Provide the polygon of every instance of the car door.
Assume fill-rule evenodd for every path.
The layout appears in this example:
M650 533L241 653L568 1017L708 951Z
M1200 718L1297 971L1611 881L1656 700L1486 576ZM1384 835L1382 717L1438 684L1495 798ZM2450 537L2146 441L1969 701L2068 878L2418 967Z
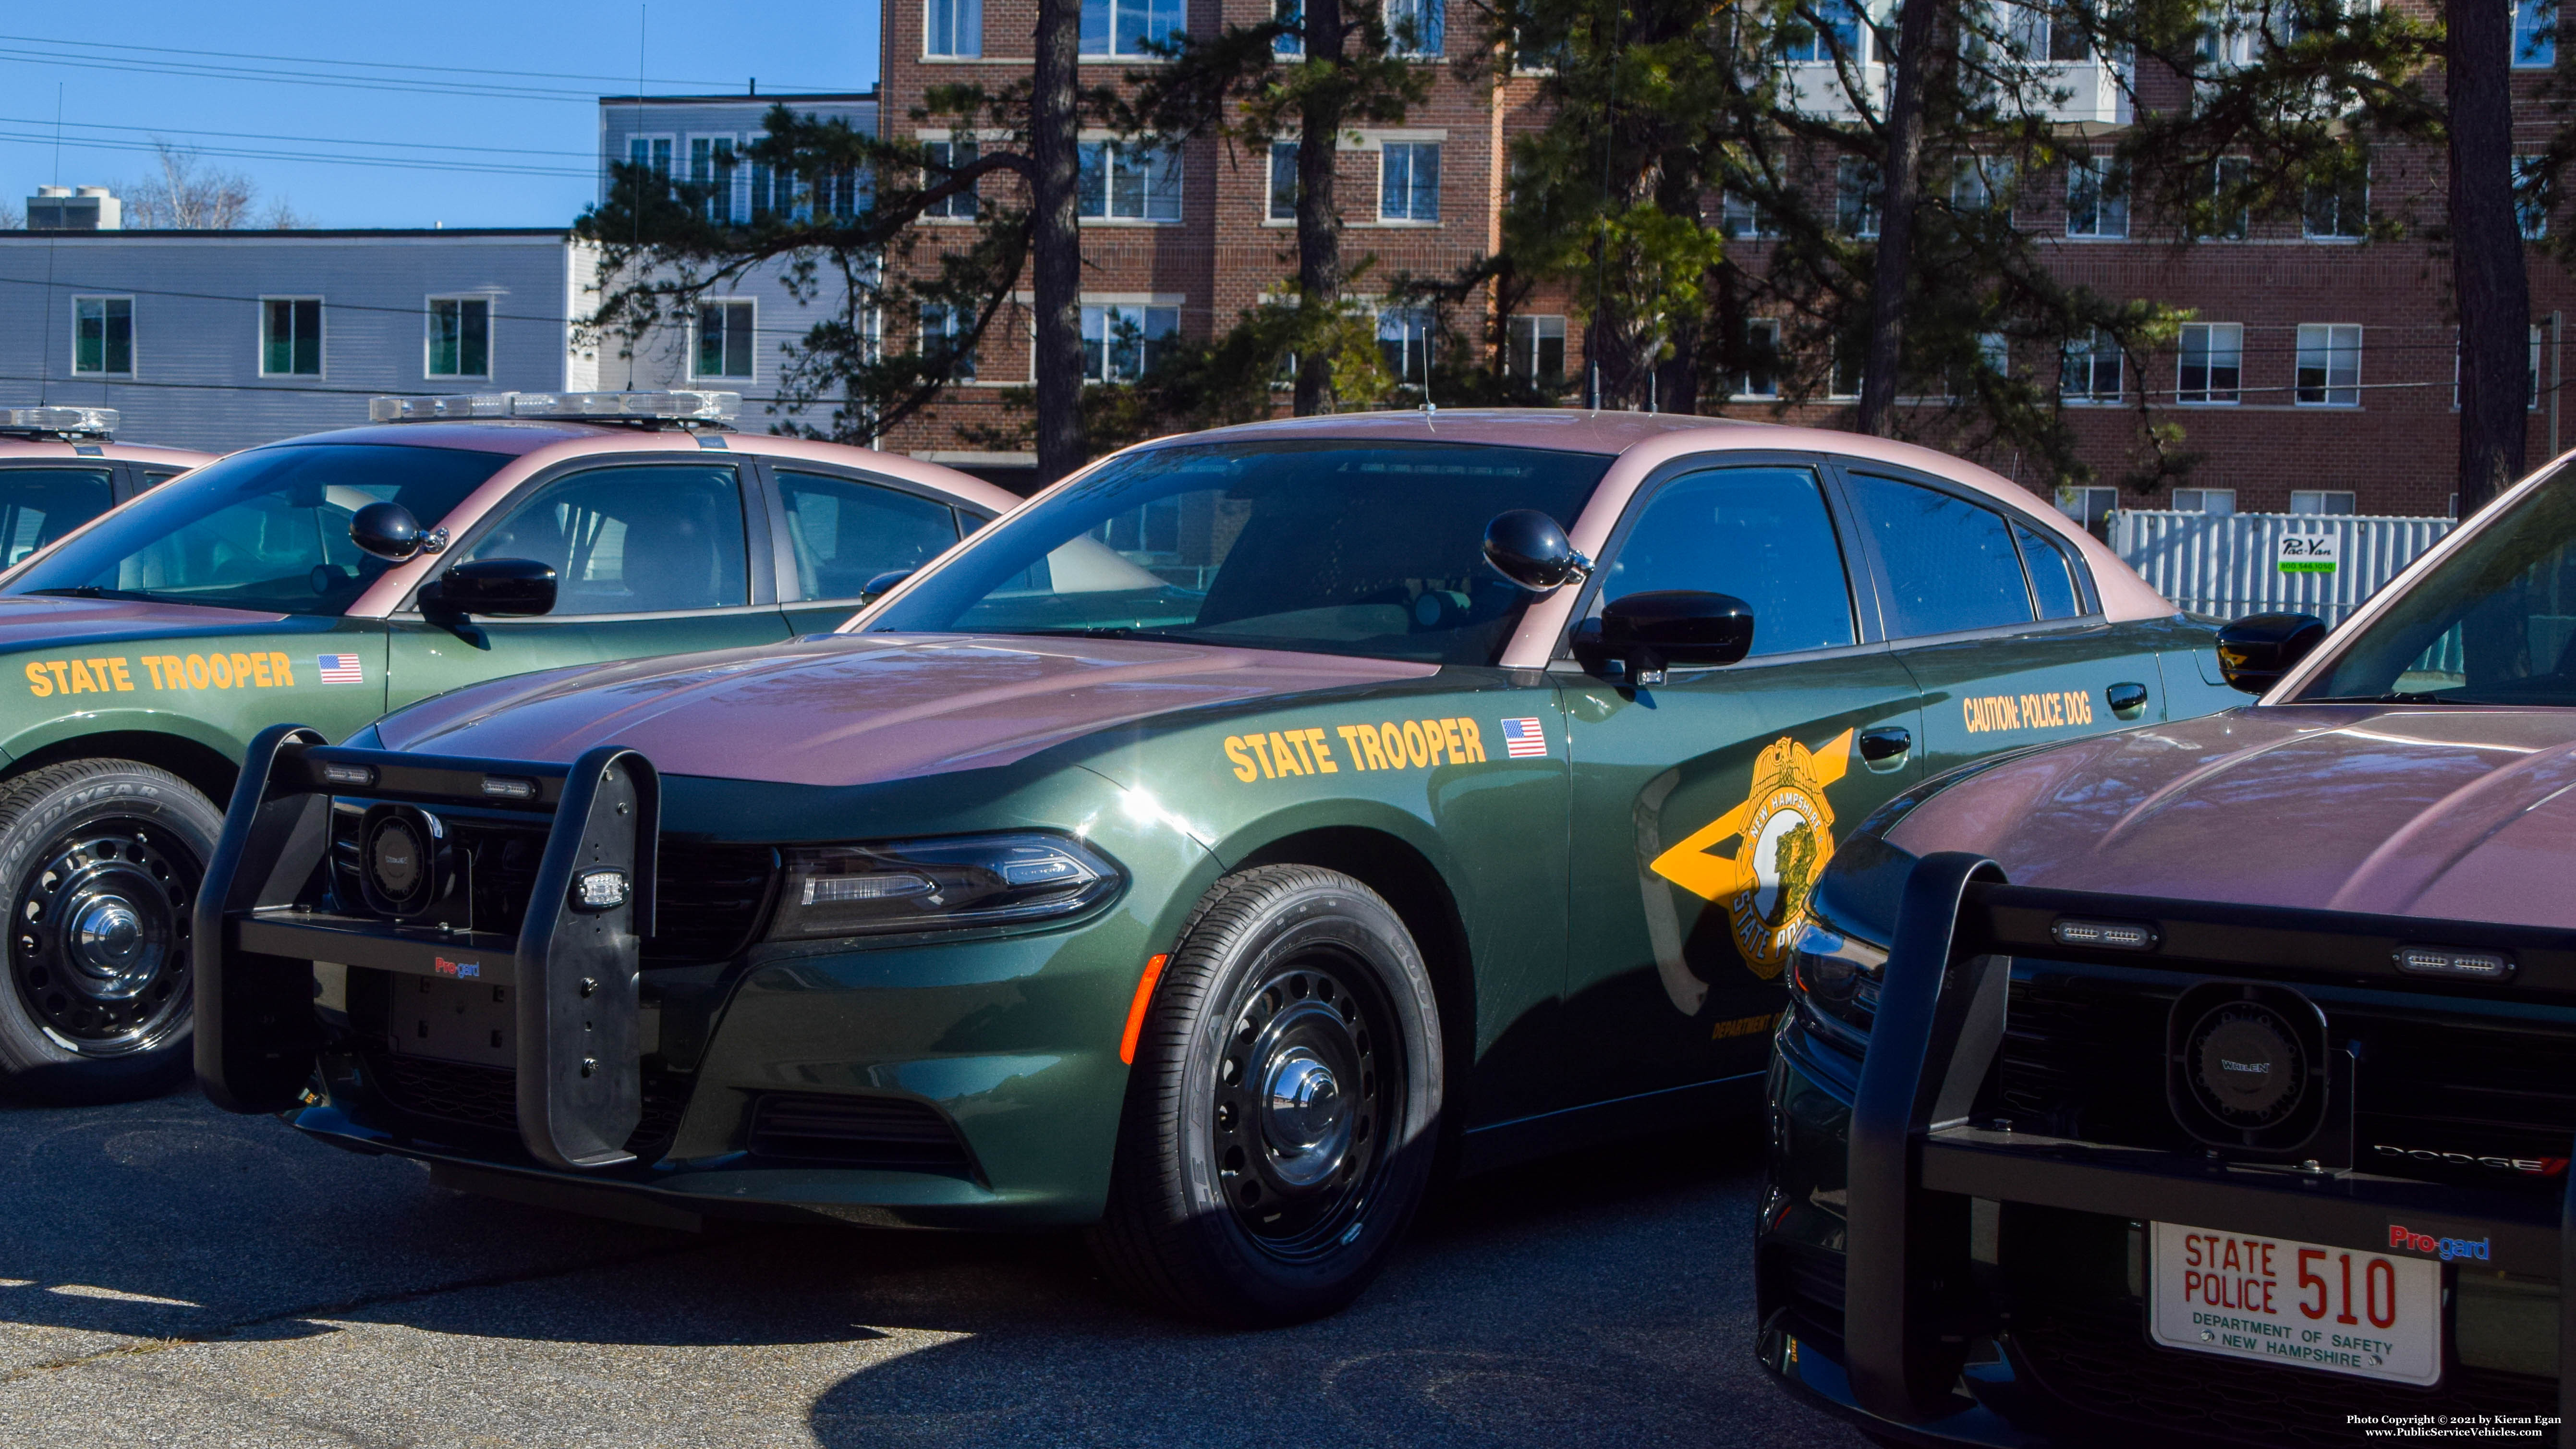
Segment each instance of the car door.
M423 617L414 602L390 620L389 709L479 680L568 665L777 642L789 634L767 571L769 522L736 459L696 456L658 461L610 461L573 467L537 482L468 531L451 550L452 560L526 558L549 564L559 578L556 608L544 617L440 620Z
M14 566L76 528L108 510L120 501L115 466L106 459L0 465L0 567Z
M1599 1102L1760 1073L1784 991L1779 979L1789 938L1839 833L1919 774L1909 747L1918 726L1915 683L1884 645L1851 545L1851 523L1821 459L1736 460L1687 465L1642 494L1601 563L1580 616L1596 618L1604 602L1643 590L1694 589L1740 596L1755 615L1749 656L1727 668L1673 669L1663 684L1640 687L1575 673L1563 685L1572 754L1572 839L1566 1079L1580 1101Z
M771 464L768 478L780 504L776 546L782 556L780 581L790 628L796 634L829 632L859 609L865 584L880 575L917 569L955 544L963 533L987 520L983 513L964 514L944 498L877 480L815 467Z
M2161 676L2151 646L2101 618L2091 579L2076 557L2041 526L1959 486L1866 464L1850 464L1844 477L1882 598L1890 639L1923 694L1923 767L1934 774L2004 748L2083 736L2162 717Z

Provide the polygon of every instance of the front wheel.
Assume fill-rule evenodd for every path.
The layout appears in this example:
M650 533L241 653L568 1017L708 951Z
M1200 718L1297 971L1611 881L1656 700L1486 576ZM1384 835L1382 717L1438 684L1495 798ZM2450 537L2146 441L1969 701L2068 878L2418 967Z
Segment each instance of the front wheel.
M222 828L221 812L186 782L157 767L124 760L76 760L39 768L0 786L0 889L6 889L8 989L0 994L0 1078L19 1094L82 1104L128 1100L173 1089L189 1076L192 1009L191 915L204 868Z
M1155 990L1128 1087L1108 1204L1092 1242L1111 1279L1151 1305L1202 1320L1240 1326L1273 1326L1321 1317L1348 1305L1380 1270L1423 1195L1436 1145L1444 1068L1433 989L1413 937L1385 900L1353 878L1311 866L1260 866L1219 881L1194 915Z

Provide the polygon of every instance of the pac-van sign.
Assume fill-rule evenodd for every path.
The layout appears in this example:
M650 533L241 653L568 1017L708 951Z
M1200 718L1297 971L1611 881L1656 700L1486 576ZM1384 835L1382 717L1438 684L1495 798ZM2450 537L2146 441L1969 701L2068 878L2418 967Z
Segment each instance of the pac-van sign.
M2284 534L2276 542L2276 566L2279 572L2332 574L2336 572L2339 555L2339 536L2330 534Z

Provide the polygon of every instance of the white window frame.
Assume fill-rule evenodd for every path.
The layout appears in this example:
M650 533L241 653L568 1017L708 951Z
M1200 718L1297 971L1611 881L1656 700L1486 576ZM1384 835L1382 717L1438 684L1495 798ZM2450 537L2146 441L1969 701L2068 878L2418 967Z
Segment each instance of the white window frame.
M2175 401L2178 405L2198 407L2242 405L2244 330L2242 323L2217 322L2191 322L2182 324L2177 337ZM2198 335L2202 359L2200 385L2194 388L2189 372L2192 339ZM2222 355L2233 359L2228 368L2236 375L2232 386L2217 386L2218 359Z
M1884 186L1883 176L1875 163L1862 158L1844 157L1837 160L1835 172L1837 229L1841 234L1860 240L1874 239L1879 235Z
M2119 508L2119 490L2112 486L2088 485L2060 485L2055 490L2054 503L2058 510L2089 531Z
M1186 30L1187 8L1185 0L1099 0L1108 13L1102 49L1094 49L1087 25L1078 43L1078 59L1086 61L1157 62L1162 58L1146 50L1119 50L1120 38L1119 14L1122 8L1143 10L1147 17L1146 40L1167 39ZM1151 27L1156 10L1171 10L1168 27L1157 37ZM1091 7L1090 0L1084 0L1082 8L1087 12Z
M925 131L917 134L914 140L927 151L940 147L942 164L955 165L956 146L963 145L976 148L975 160L981 157L981 137L975 133L957 134ZM963 201L968 209L962 213L952 210L924 213L921 219L925 225L973 225L980 209L980 186L967 192L950 198L941 204L952 208ZM925 171L925 185L930 179Z
M2171 501L2175 511L2220 515L2233 515L2236 511L2236 490L2232 488L2195 488L2175 488ZM2210 504L2223 499L2223 506L2211 508Z
M2321 490L2293 490L2290 494L2288 511L2293 515L2306 516L2354 516L2357 512L2357 493L2352 490ZM2333 500L2342 500L2343 506L2339 509L2327 506Z
M2124 164L2110 152L2072 156L2067 166L2067 211L2064 232L2072 240L2123 241L2129 238L2131 219L2130 179ZM2078 197L2084 190L2090 190L2092 218L2087 228L2079 230Z
M2229 172L2232 167L2240 186L2250 167L2250 158L2242 156L2222 156L2212 160L2211 189L2213 221L2217 220L2216 210L2229 187ZM2251 207L2247 205L2239 207L2231 223L2216 226L2201 240L2216 241L2245 241L2251 238Z
M982 57L982 0L923 0L923 54L925 60L976 59ZM945 28L948 32L949 48L938 48L933 41L941 27L933 18L944 7L948 13Z
M2300 407L2358 409L2362 398L2361 369L2364 330L2362 324L2302 323L2297 326L2294 362L2293 404ZM2310 369L2312 356L2318 359L2321 379L2312 389L2303 376ZM2339 361L2348 363L2348 375L2338 382ZM2320 395L2312 400L2305 395L2312 391Z
M2541 241L2547 237L2551 197L2547 195L2540 184L2546 175L2546 157L2541 155L2518 155L2512 160L2515 206L2520 234L2525 241Z
M1376 338L1381 350L1381 362L1385 346L1391 342L1396 345L1403 362L1392 370L1394 383L1400 387L1427 387L1430 370L1434 364L1434 352L1437 336L1437 316L1431 307L1394 307L1381 304L1376 310ZM1410 355L1417 341L1414 335L1418 331L1423 362L1418 374L1413 368ZM1394 337L1387 335L1390 324L1397 329Z
M729 343L735 309L748 314L750 321L747 330L751 340L747 349L750 371L739 374L727 372L704 372L699 370L703 342L701 316L694 308L689 320L688 355L689 376L694 381L756 382L759 376L758 321L758 301L756 297L727 296L701 299L699 308L711 306L728 309L725 343ZM720 352L729 349L720 343Z
M1744 345L1749 356L1754 347L1756 335L1767 335L1770 339L1771 362L1766 390L1755 390L1757 375L1749 370L1736 372L1731 379L1729 400L1735 402L1777 402L1781 396L1781 374L1784 357L1782 320L1776 317L1746 318Z
M2343 200L2339 193L2335 197L2335 220L2331 231L2319 231L2314 228L2315 212L2314 193L2323 188L2311 185L2302 200L2301 215L2302 238L2308 241L2332 244L2354 244L2366 239L2369 229L2371 180L2369 164L2365 163L2360 183L2360 217L2357 225L2344 214Z
M722 190L708 198L719 215L708 218L730 224L744 220L748 163L742 160L743 140L739 133L725 132L709 133L695 132L687 134L675 154L675 171L684 172L687 183L717 186L721 171ZM707 177L701 178L696 175L695 153L699 143L705 143L709 152ZM730 165L718 166L718 155L731 158Z
M918 349L925 356L929 353L931 340L936 336L952 342L951 354L962 363L950 380L953 386L979 386L980 348L968 348L959 353L952 344L969 329L971 317L962 309L941 303L921 303L916 310ZM935 313L941 325L940 330L934 333L931 322Z
M1175 146L1158 146L1128 142L1104 135L1084 138L1077 145L1077 214L1084 225L1121 226L1175 226L1184 222L1187 204L1182 148ZM1169 199L1172 215L1158 217L1153 214L1156 198L1152 169L1142 172L1141 215L1118 215L1114 209L1118 202L1117 170L1123 157L1136 157L1140 165L1150 169L1160 163L1170 180ZM1083 151L1097 148L1104 161L1103 212L1084 211L1088 198L1079 157Z
M1516 314L1508 320L1505 366L1507 376L1515 377L1534 386L1544 383L1550 375L1541 370L1539 360L1543 344L1552 340L1558 347L1558 370L1552 375L1561 381L1567 377L1568 340L1567 317L1561 314Z
M1983 332L1978 335L1978 348L1980 365L1998 377L2011 377L2011 348L2008 334L2001 332Z
M646 150L644 165L652 166L651 150L653 143L659 142L669 148L669 168L661 173L666 181L678 179L685 168L686 157L681 138L676 132L636 132L628 135L626 160L630 165L636 162L635 150L640 145Z
M2511 64L2514 69L2539 70L2554 69L2561 7L2553 0L2514 0L2509 28ZM2545 23L2538 23L2544 9L2547 13Z
M2121 404L2125 397L2127 356L2117 338L2104 329L2097 328L2080 345L2070 338L2061 351L2060 403L2066 406L2112 406ZM2084 387L2080 391L2068 388L2067 380L2078 356L2083 358ZM2106 358L2114 374L2114 387L2106 395L2098 385Z
M323 378L329 377L329 342L331 330L326 297L318 294L262 294L256 299L255 338L257 376L292 378L298 377ZM316 318L320 333L316 349L318 368L313 374L292 371L292 344L290 340L289 371L273 372L267 368L269 304L276 302L306 302L316 303Z
M1775 217L1751 198L1732 190L1721 193L1720 202L1720 232L1725 239L1750 241L1778 239L1781 234Z
M1273 53L1276 58L1296 60L1303 57L1302 6L1299 0L1273 0L1273 19L1284 24L1288 28L1274 37Z
M1443 55L1445 47L1445 12L1447 0L1388 0L1381 11L1388 34L1388 54L1399 59L1436 60ZM1416 24L1415 44L1407 45L1400 31L1408 19Z
M113 378L132 378L139 374L139 329L134 295L118 293L87 293L71 297L70 353L68 360L68 375L75 377ZM104 332L105 312L102 307L102 337L101 368L93 370L79 368L79 332L81 307L85 303L107 303L116 301L125 302L128 325L128 367L120 372L105 368L107 358Z
M2543 394L2542 370L2545 360L2547 329L2544 323L2532 323L2529 328L2528 349L2527 411L2537 412L2541 406ZM2454 362L2450 407L2455 412L2461 408L2461 355L2459 331L2454 327Z
M1264 223L1273 226L1294 226L1296 217L1297 159L1300 141L1274 139L1270 145L1264 192ZM1284 153L1288 163L1287 186L1283 196L1281 185L1280 164Z
M1825 41L1828 33L1845 38L1845 60L1857 70L1872 63L1872 29L1861 0L1816 0L1812 8L1819 12L1839 12L1849 22L1818 25L1812 17L1802 13L1795 18L1811 32L1804 40L1791 42L1783 47L1784 58L1791 64L1833 65L1837 63L1834 48Z
M2018 176L2016 162L2010 157L1971 153L1955 158L1951 177L1950 202L1954 211L1981 213L1999 212L2010 221Z
M1434 227L1440 223L1442 142L1436 140L1392 139L1383 141L1377 147L1380 157L1378 222L1385 225ZM1392 153L1400 149L1404 152L1407 168L1404 191L1408 210L1390 213L1387 208L1389 173ZM1420 164L1421 152L1427 149L1430 154L1435 178L1430 190L1431 215L1423 216L1409 209L1420 188L1415 185L1415 173Z
M424 320L422 374L425 378L488 381L494 376L494 295L490 292L430 294L424 298ZM462 304L479 303L484 307L485 367L483 371L443 373L432 370L435 354L437 322L437 308L439 303L456 303L460 305L460 363L462 350Z
M1085 381L1118 384L1132 383L1151 370L1152 360L1147 349L1163 338L1178 339L1184 298L1172 297L1085 296L1079 302L1079 314L1100 313L1101 327L1098 341L1100 377L1091 376L1093 339L1082 326L1089 317L1078 315L1077 324L1085 354ZM1114 321L1122 314L1134 314L1138 328L1137 374L1111 376ZM1159 334L1152 331L1157 313L1169 314L1170 330ZM1032 381L1035 363L1032 347Z

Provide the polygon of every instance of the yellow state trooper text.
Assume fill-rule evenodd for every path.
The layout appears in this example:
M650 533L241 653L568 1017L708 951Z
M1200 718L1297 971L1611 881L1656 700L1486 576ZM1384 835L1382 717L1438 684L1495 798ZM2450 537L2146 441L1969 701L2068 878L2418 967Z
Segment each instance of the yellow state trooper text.
M280 651L140 656L140 665L150 688L172 690L293 687L295 683L289 656ZM31 694L37 698L93 692L129 692L139 687L133 660L118 656L30 661L24 671Z
M1359 772L1485 762L1487 757L1476 720L1463 717L1334 726L1351 767ZM1223 747L1235 778L1246 783L1289 776L1339 773L1341 763L1320 726L1225 737Z

